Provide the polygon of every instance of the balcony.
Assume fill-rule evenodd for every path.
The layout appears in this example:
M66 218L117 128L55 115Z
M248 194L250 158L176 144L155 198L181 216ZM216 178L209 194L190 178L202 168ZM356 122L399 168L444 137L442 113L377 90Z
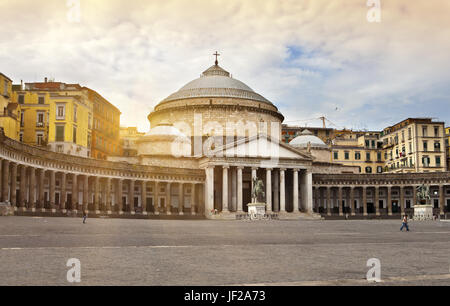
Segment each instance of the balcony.
M36 127L41 128L45 127L45 126L44 122L36 122Z

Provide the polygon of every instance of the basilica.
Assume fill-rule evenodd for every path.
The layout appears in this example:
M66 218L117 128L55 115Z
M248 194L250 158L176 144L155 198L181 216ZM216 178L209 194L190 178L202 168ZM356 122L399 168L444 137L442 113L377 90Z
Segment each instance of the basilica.
M415 187L424 183L430 184L436 213L446 214L450 200L450 176L448 172L407 175L401 173L391 174L360 174L358 168L330 162L330 148L319 138L305 130L288 144L281 141L281 127L284 117L275 105L221 67L216 59L214 65L204 71L199 78L191 81L159 103L148 116L150 130L137 140L137 156L112 156L102 160L66 155L27 145L9 138L2 132L0 136L0 179L1 201L11 203L16 215L51 215L58 216L88 211L91 216L147 218L186 218L237 219L248 211L247 204L251 203L251 192L254 177L264 182L266 214L279 219L319 219L323 217L346 217L363 218L382 216L389 217L410 211L416 202Z

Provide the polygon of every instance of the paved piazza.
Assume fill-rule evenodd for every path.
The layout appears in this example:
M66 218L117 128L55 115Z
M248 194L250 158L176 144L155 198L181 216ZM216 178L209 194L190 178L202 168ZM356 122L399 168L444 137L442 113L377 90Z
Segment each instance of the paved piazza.
M368 268L365 264L369 258L380 258L382 285L450 285L450 222L410 222L411 232L399 232L400 220L351 221L214 221L91 219L84 226L80 218L51 218L5 217L0 219L0 285L70 285L65 278L69 268L65 266L69 258L78 258L81 262L81 285L250 285L255 284L286 285L367 285L365 278Z

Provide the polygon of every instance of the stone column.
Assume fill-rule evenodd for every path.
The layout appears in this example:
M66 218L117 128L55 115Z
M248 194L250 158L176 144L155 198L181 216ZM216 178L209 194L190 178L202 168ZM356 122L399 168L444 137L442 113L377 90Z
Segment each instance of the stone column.
M119 215L122 215L123 213L123 179L117 179L117 194L118 200L117 198L118 204L118 211Z
M130 179L129 182L128 199L130 209L130 213L133 215L135 214L134 201L134 195L135 181L132 179Z
M257 169L259 168L253 167L251 169L251 190L253 190L253 181L256 177L257 179Z
M285 192L285 173L286 169L281 168L279 172L280 174L280 213L286 213Z
M60 202L60 208L64 214L66 211L66 200L67 196L66 187L67 189L66 182L66 173L62 172L61 175L61 183Z
M19 166L15 163L12 163L11 166L11 185L10 192L11 204L14 208L16 211L17 203L17 166Z
M299 213L299 194L298 187L299 189L298 180L298 169L293 169L293 213Z
M196 213L195 208L195 204L196 188L196 184L194 183L192 183L191 192L191 215L195 215Z
M72 198L71 209L75 212L77 212L78 206L78 184L77 179L78 181L78 175L76 174L72 174Z
M222 185L222 213L227 213L229 212L228 205L228 172L229 166L223 166Z
M111 178L107 177L109 178L106 178L105 187L106 194L105 195L105 207L108 215L112 213L112 208L111 189Z
M41 209L41 211L45 211L45 200L44 195L45 197L44 190L45 172L45 170L44 169L40 169L39 172L39 194L39 206Z
M413 186L413 207L417 205L418 204L417 201L418 203L417 192L417 187L419 186Z
M331 187L329 186L326 187L327 191L327 215L331 216Z
M89 199L88 193L89 195L89 184L88 180L89 178L86 174L83 178L83 206L82 210L85 211L89 210L88 209Z
M375 186L374 191L374 204L377 217L378 216L380 215L379 206L379 186Z
M100 213L100 178L97 176L96 175L94 182L95 180L94 187L94 203L95 213L98 214Z
M231 197L232 210L235 211L237 210L237 169L235 168L233 168L231 172L231 190L232 190L231 195L232 199Z
M49 184L49 194L50 204L50 208L52 212L56 212L55 194L56 176L56 175L55 171L51 170L49 172L50 179Z
M368 215L367 210L367 188L368 187L364 186L362 188L362 199L363 211L363 215L366 216Z
M179 185L179 198L178 209L179 215L184 215L184 184L180 182Z
M351 215L355 215L355 210L354 191L355 187L353 185L351 188L350 186L349 194L350 192L349 207L350 213Z
M307 214L308 213L313 213L313 188L312 171L308 170L306 170L305 177L305 189L304 187L305 193L306 193L304 197L306 201L305 202L305 206Z
M238 168L237 166L237 211L238 213L242 213L243 211L243 180L242 176L243 167L239 166Z
M171 215L171 205L172 207L171 198L171 184L169 181L166 186L166 213L167 215Z
M273 173L274 173L274 180L273 185L274 189L273 204L273 210L277 212L281 211L280 210L279 199L279 172L275 170Z
M402 215L404 211L405 200L404 195L404 186L402 186L404 185L400 186L400 197L399 202L400 214Z
M387 188L387 201L388 211L388 215L391 216L392 214L392 188L393 187L389 186Z
M271 213L272 211L272 170L271 168L267 168L266 171L266 211L267 213Z
M35 171L36 171L34 167L30 167L30 176L29 195L29 206L32 210L34 213L36 206L36 180Z
M25 208L25 204L27 193L26 185L27 183L27 177L26 166L22 165L21 164L20 173L20 198L19 205L21 209L22 210L26 210Z
M147 195L146 182L144 179L141 183L141 201L142 213L143 215L147 215L147 202L146 204Z
M3 164L2 171L3 169L2 186L2 201L4 202L9 200L9 181L10 171L9 166L10 162L7 160L3 160Z
M157 181L155 182L154 191L154 213L155 215L159 215L159 209L160 211L159 204L159 182Z
M338 204L339 212L339 216L343 216L343 187L339 186L338 189Z
M444 185L439 185L439 199L440 215L443 215L444 213L445 202Z

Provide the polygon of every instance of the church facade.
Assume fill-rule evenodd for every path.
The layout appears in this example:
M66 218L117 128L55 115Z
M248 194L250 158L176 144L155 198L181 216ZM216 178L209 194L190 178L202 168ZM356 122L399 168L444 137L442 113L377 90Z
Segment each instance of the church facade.
M284 118L275 105L219 66L217 60L214 65L203 72L201 77L192 81L159 103L148 116L151 129L136 141L137 153L127 157L115 156L103 161L57 153L23 144L0 134L1 200L11 202L17 214L30 215L42 214L59 215L86 210L92 215L108 215L113 217L235 219L246 212L250 202L253 177L262 180L265 188L266 213L281 219L315 219L321 216L381 216L407 212L416 202L414 187L423 183L431 184L437 213L444 214L450 207L450 176L448 172L405 176L401 174L386 174L361 175L356 167L329 162L330 150L321 140L306 130L288 145L281 140L281 125Z

